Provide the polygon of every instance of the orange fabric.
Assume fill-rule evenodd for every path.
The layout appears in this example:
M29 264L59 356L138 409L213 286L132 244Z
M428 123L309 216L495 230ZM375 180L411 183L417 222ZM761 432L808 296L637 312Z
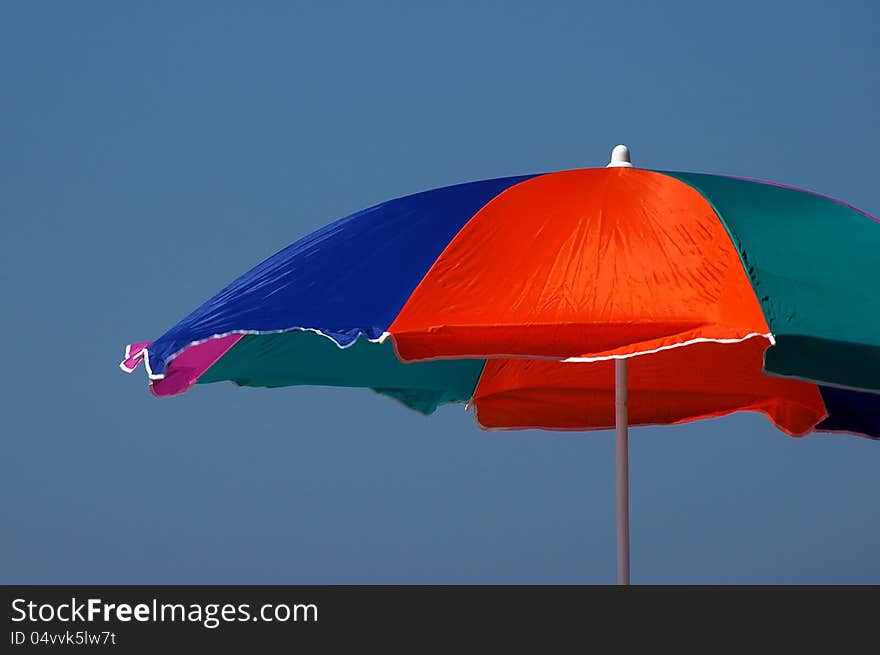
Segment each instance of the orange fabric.
M769 344L764 338L753 338L736 344L700 343L628 359L629 419L631 425L679 423L746 410L763 412L780 429L794 436L803 436L828 415L820 393L815 384L762 375L763 352ZM479 424L487 428L606 429L614 426L614 360L585 363L516 359L496 359L488 361L473 396Z
M696 190L671 177L639 169L614 168L567 171L540 176L511 187L481 209L445 249L389 328L401 359L495 355L564 357L635 353L697 338L734 339L769 330L737 253L718 217Z

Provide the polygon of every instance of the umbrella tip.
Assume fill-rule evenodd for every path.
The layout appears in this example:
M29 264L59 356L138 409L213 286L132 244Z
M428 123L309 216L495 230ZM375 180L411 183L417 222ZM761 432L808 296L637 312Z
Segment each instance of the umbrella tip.
M611 154L611 159L606 167L632 167L630 156L630 150L628 146L621 144L614 147Z

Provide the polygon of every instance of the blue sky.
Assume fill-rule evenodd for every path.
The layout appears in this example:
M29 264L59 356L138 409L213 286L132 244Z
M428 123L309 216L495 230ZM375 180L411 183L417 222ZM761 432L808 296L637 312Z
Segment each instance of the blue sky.
M874 2L619 2L281 3L3 3L0 13L0 216L6 234L0 272L5 303L0 390L4 426L0 462L0 583L612 583L615 574L613 433L481 432L461 407L446 408L427 420L365 390L306 388L265 390L211 384L162 402L147 394L143 373L125 377L117 367L125 342L153 339L234 277L293 240L340 216L391 197L466 180L604 164L614 143L629 143L638 166L735 174L808 187L880 214L876 151L880 151L880 45L875 34L880 12ZM880 444L846 436L785 437L759 415L746 414L675 427L634 429L631 434L632 575L637 583L880 583Z

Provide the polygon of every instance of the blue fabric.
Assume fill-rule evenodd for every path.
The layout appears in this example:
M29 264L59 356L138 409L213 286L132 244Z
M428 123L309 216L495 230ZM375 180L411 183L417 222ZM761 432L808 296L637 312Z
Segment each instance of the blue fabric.
M861 434L874 439L880 439L880 394L831 387L819 386L829 416L815 428L820 431L847 431Z
M500 192L533 176L519 176L468 183L436 189L385 202L343 218L297 241L244 274L182 320L149 346L149 362L153 374L164 374L168 360L195 341L234 331L281 331L297 327L318 329L345 347L362 335L375 340L386 330L441 252L474 214Z

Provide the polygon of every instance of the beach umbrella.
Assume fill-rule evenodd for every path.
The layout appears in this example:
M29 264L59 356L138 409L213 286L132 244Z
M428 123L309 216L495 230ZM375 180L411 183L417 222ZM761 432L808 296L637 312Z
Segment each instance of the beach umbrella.
M880 297L873 285L880 262L880 222L850 205L806 190L741 178L634 168L626 146L616 146L608 166L485 180L425 191L361 210L298 240L238 278L154 341L128 345L121 367L129 373L143 360L155 396L175 396L195 384L228 380L243 386L333 385L370 388L426 415L447 402L471 407L480 426L487 429L617 430L618 581L629 583L627 426L678 423L745 410L762 412L781 430L795 437L817 430L880 437Z

